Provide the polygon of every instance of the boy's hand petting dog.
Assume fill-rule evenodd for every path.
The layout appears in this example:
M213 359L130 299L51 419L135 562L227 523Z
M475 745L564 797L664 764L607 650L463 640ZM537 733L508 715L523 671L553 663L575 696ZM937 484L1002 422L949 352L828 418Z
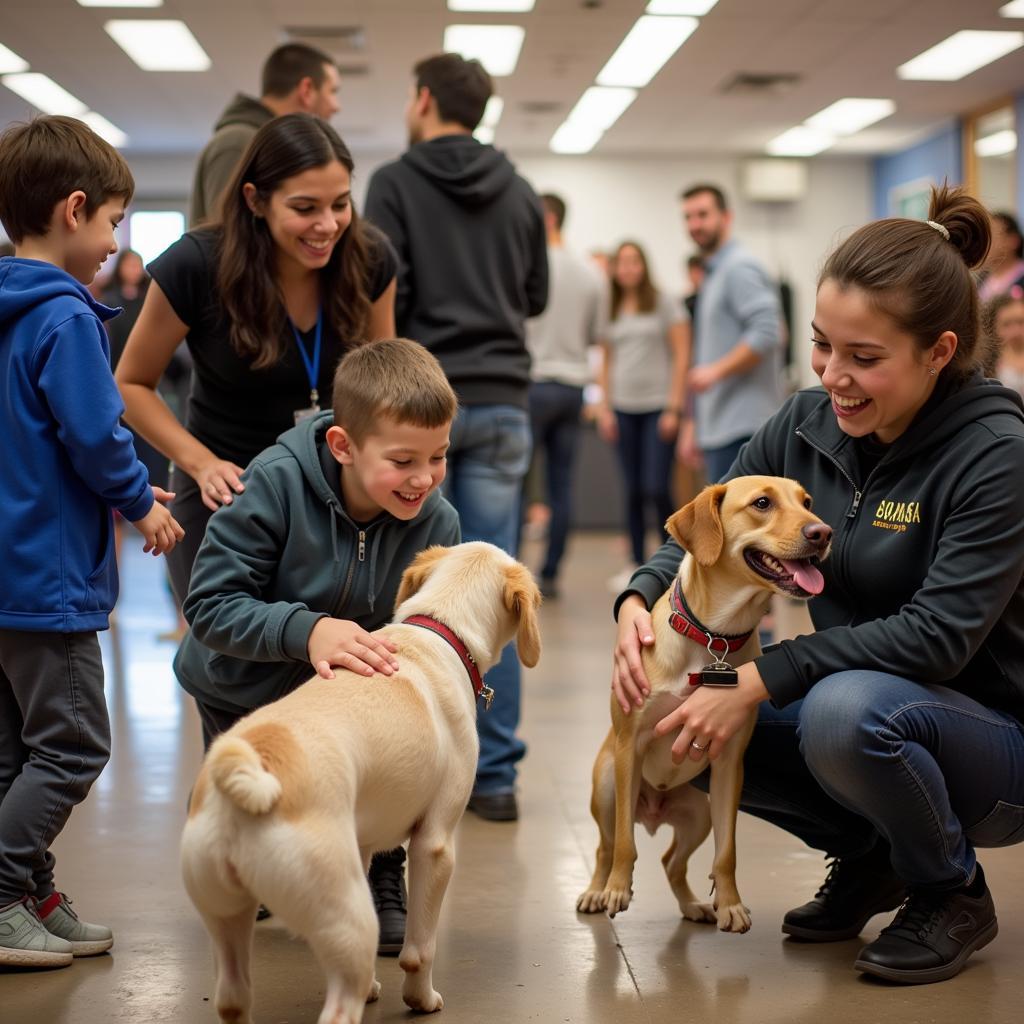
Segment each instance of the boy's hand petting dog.
M155 501L148 514L131 524L143 535L145 542L143 551L147 553L151 551L155 556L169 552L185 536L185 531L162 503L168 502L174 498L174 493L154 486L153 491Z
M399 648L391 641L379 639L352 621L327 617L319 620L311 632L308 643L309 661L320 677L327 679L334 679L334 667L341 667L369 677L377 672L389 676L400 668L397 661L393 656Z

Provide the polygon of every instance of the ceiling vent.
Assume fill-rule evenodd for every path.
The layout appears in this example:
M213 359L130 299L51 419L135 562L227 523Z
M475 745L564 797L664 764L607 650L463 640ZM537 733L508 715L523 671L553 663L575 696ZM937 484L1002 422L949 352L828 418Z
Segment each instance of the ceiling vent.
M721 87L720 92L727 95L750 96L778 96L790 91L801 82L801 75L794 73L751 72L742 73L737 73Z
M527 100L519 103L518 107L521 112L530 116L544 116L561 112L564 108L564 104L558 101L548 100Z
M316 25L293 25L283 27L288 41L305 44L321 50L336 58L350 57L364 54L366 49L366 31L362 26Z

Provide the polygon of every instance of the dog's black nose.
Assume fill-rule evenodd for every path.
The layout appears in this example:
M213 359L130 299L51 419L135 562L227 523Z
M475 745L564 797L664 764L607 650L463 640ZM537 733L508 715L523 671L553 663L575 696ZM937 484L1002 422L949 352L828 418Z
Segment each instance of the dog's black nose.
M831 540L833 531L826 523L808 523L802 528L802 533L805 538L820 549L827 547Z

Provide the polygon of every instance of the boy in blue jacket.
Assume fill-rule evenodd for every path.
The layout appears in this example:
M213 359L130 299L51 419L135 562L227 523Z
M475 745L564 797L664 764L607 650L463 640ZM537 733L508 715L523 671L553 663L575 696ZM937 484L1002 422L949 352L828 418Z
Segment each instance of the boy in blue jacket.
M445 477L449 433L458 402L437 360L416 342L396 339L371 342L353 349L340 362L334 378L332 411L305 418L252 461L244 474L245 489L211 518L195 562L183 611L191 626L174 662L179 683L196 699L206 745L250 711L285 696L316 672L330 680L334 667L389 676L397 669L396 648L372 634L391 619L401 576L418 552L432 545L457 545L461 537L458 515L438 490ZM380 952L399 953L405 926L404 850L375 855L369 876L380 923Z
M159 555L171 549L184 532L161 503L174 496L152 486L119 419L124 409L111 374L107 338L101 322L117 313L95 302L86 288L105 259L117 250L113 234L135 185L123 158L83 123L68 117L42 117L0 135L0 220L15 245L15 256L0 258L0 431L5 449L0 465L0 834L0 966L58 967L111 948L110 929L80 921L54 883L51 845L108 761L110 738L97 630L105 629L118 592L111 509L116 509L145 537L145 550Z

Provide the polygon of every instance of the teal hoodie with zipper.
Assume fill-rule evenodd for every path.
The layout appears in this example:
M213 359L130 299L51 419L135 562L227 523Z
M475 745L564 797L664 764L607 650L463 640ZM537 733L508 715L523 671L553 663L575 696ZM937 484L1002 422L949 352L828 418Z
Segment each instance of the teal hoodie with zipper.
M244 474L245 491L211 517L193 569L184 615L192 627L175 657L174 668L182 688L204 703L240 715L284 696L313 674L307 652L309 636L318 619L329 616L354 621L370 632L391 620L401 576L418 552L430 546L459 544L461 536L457 512L438 491L430 494L416 518L404 522L384 512L367 524L351 520L340 499L340 467L328 451L324 435L334 420L329 411L298 424L252 461Z
M784 641L755 660L765 685L777 707L803 697L822 677L851 668L887 672L923 683L947 686L1024 721L1024 409L1017 393L977 374L964 382L943 382L903 435L865 460L863 443L840 430L827 392L819 387L797 392L741 451L727 478L755 473L796 478L812 495L815 513L834 528L831 554L821 566L826 588L809 605L816 633ZM649 609L675 576L683 551L670 540L635 575L614 609L630 591L640 593Z

